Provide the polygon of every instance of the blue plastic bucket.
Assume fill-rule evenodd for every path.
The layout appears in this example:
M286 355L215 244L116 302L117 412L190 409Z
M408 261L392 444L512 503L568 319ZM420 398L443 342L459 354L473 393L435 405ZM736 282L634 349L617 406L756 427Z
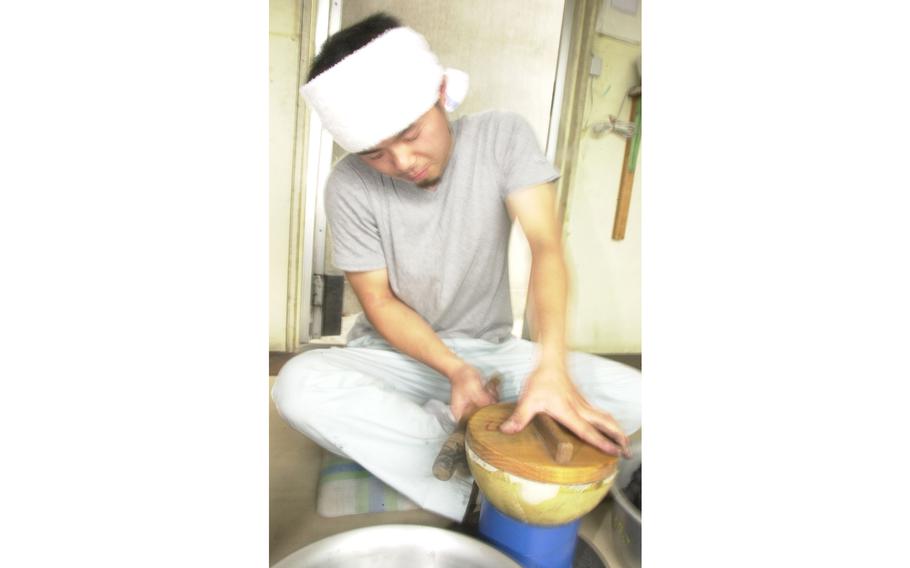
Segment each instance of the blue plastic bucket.
M485 499L482 500L478 530L482 538L517 561L525 568L571 568L581 519L576 520L566 524L549 526L531 525L516 520L500 512Z

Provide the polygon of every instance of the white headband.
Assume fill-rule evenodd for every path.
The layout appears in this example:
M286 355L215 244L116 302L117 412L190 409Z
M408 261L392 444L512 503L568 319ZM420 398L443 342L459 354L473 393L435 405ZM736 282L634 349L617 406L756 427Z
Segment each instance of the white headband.
M397 27L386 32L351 54L301 87L300 92L308 104L318 113L323 125L332 135L337 143L350 152L358 152L374 147L382 141L399 133L433 106L438 99L443 70L423 36L408 27ZM446 109L452 111L463 99L467 90L467 74L450 68L445 72L447 77Z

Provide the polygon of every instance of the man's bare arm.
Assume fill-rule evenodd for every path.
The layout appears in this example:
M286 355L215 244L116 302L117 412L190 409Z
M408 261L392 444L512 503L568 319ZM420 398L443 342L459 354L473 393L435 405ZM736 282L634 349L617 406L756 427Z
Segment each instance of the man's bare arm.
M447 347L423 318L396 296L390 288L387 269L365 272L350 272L346 274L371 324L393 347L427 365L449 379L452 384L451 408L457 420L472 406L479 408L496 401L485 388L481 373L456 355Z
M529 376L514 414L502 426L503 431L513 433L523 429L536 413L543 412L558 420L582 439L612 455L629 454L627 438L611 415L591 406L576 388L569 375L567 365L566 328L566 312L568 281L561 239L561 232L556 214L554 184L548 183L519 190L509 195L507 204L510 214L519 221L530 246L532 257L530 282L531 300L537 328L536 339L540 346L540 358L537 369Z

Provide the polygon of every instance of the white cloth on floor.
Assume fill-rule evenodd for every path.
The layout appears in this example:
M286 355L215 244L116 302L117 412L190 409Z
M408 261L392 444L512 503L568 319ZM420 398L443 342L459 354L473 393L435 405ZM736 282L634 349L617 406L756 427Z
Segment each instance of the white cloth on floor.
M381 338L361 337L344 348L318 349L303 353L288 361L280 371L272 393L278 411L295 428L329 451L355 460L374 475L424 508L454 520L461 520L468 504L472 485L472 479L457 476L448 481L440 481L432 475L432 465L439 450L454 426L453 421L447 424L434 401L450 401L450 385L447 379L423 364L397 351ZM578 388L591 404L610 413L629 435L640 429L640 371L619 363L584 353L570 353L569 370ZM536 366L537 344L513 338L499 344L477 339L443 339L457 355L489 377L494 371L501 374L500 401L516 401L525 380Z

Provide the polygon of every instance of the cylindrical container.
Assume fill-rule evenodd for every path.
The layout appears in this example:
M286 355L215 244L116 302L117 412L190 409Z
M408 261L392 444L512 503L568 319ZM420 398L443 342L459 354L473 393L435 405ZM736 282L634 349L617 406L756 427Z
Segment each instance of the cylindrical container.
M497 510L488 500L484 499L482 503L478 530L482 538L517 561L524 568L571 568L580 524L580 518L566 524L545 526L531 525L516 520Z

